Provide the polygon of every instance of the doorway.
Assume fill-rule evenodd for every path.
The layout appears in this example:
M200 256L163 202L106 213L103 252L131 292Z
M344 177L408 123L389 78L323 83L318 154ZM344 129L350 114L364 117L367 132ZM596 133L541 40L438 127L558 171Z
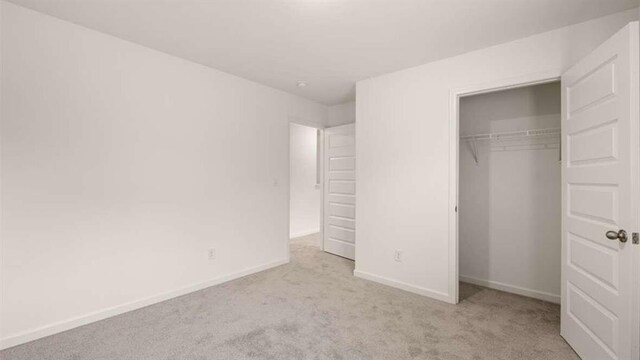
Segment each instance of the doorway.
M459 126L460 130L458 215L460 300L472 293L475 285L508 292L560 304L561 282L561 166L560 152L561 94L559 81L538 84L462 97L459 103Z
M298 124L290 123L290 129L289 133L290 139L290 171L289 176L290 206L289 233L291 242L303 243L315 247L322 248L321 228L322 208L322 130L317 128Z
M356 196L355 151L355 123L322 129L294 123L290 123L290 217L289 221L290 243L302 246L313 246L325 252L355 261L355 200Z

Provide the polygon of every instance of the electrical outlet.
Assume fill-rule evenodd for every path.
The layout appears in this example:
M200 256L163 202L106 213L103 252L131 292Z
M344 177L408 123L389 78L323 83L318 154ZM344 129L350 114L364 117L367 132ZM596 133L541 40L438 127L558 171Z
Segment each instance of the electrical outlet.
M394 253L394 260L397 262L402 262L402 251L397 249L396 249Z
M208 250L208 259L211 260L215 260L216 258L216 250L213 248L209 249Z

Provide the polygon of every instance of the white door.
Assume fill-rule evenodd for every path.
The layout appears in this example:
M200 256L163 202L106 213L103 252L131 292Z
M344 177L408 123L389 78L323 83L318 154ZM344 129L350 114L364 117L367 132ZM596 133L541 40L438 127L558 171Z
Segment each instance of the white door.
M631 23L608 40L562 76L562 142L563 174L562 285L561 334L583 360L638 359L638 345L640 337L638 286L638 256L640 248L632 239L632 232L639 232L638 215L639 197L638 187L640 182L638 170L640 134L638 112L638 23ZM626 230L628 239L624 242L618 236L619 230Z
M356 192L355 169L355 124L324 129L325 144L324 149L324 190L323 245L324 251L350 259L355 259L355 196Z

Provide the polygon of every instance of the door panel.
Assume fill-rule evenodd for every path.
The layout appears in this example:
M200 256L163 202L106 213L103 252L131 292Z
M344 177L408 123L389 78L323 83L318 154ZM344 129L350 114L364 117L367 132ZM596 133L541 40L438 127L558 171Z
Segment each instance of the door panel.
M640 247L629 241L609 240L606 231L624 229L630 234L638 229L637 169L638 155L638 55L638 23L632 23L616 34L562 76L563 195L562 280L562 305L561 334L584 360L632 359L637 357L638 337L638 318L634 311L638 276L634 269Z
M355 196L356 192L355 169L355 124L325 129L325 157L324 162L325 166L324 225L324 250L331 253L350 259L355 259Z

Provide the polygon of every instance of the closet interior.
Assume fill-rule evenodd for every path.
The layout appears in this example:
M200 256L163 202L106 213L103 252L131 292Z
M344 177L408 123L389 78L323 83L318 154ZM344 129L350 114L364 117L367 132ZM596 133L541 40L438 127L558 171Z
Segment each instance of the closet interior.
M561 105L560 82L547 83L469 96L460 99L459 186L459 282L474 284L558 303L560 299L561 275L561 194L560 117ZM460 300L465 299L462 286Z

